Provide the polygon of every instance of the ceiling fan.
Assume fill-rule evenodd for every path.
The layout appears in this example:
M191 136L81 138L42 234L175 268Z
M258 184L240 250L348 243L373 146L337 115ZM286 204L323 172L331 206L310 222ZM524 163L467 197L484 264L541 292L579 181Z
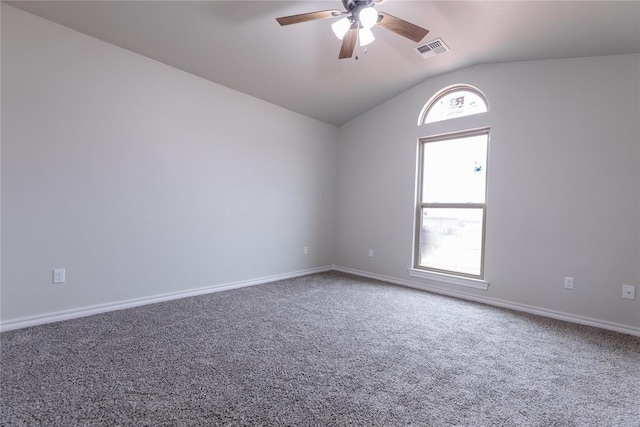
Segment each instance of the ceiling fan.
M381 4L387 0L341 0L346 11L336 9L312 12L276 18L277 22L282 26L323 19L343 17L332 24L332 28L335 34L342 42L338 59L352 58L357 41L360 40L360 46L365 46L376 40L371 30L374 25L379 25L393 32L418 43L428 34L428 30L384 12L379 12L373 7L377 4Z

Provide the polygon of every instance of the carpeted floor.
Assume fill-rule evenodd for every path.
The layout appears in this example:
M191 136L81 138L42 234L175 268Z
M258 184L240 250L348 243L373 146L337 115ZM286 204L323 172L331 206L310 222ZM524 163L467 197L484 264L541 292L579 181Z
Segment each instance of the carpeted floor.
M0 424L8 426L199 425L324 425L509 426L640 426L640 338L505 310L333 272L151 305L0 334Z

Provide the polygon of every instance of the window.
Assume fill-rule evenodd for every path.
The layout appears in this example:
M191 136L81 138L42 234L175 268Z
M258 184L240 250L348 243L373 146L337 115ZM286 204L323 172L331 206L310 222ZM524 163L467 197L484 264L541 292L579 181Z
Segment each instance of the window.
M474 87L466 85L454 85L442 90L429 100L420 115L419 125L482 113L488 111L488 106L484 94Z
M418 175L414 259L410 275L485 289L489 284L484 279L484 254L486 202L487 163L489 139L489 128L465 130L419 139L418 162ZM488 111L486 100L479 90L463 86L454 86L443 90L429 101L421 113L420 124L460 117Z

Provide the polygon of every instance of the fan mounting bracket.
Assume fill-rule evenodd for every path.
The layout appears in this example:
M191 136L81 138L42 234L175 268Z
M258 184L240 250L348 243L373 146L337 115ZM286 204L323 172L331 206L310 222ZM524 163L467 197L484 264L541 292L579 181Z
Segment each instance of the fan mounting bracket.
M357 8L362 8L370 6L378 2L374 0L342 0L343 5L346 10L350 12Z

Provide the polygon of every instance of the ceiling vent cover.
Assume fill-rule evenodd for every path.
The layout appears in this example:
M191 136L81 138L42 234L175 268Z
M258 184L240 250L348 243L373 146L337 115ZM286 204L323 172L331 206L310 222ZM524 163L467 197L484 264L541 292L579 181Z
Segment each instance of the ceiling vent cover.
M444 42L441 38L438 38L416 47L416 51L425 59L436 55L444 53L449 51L450 49Z

